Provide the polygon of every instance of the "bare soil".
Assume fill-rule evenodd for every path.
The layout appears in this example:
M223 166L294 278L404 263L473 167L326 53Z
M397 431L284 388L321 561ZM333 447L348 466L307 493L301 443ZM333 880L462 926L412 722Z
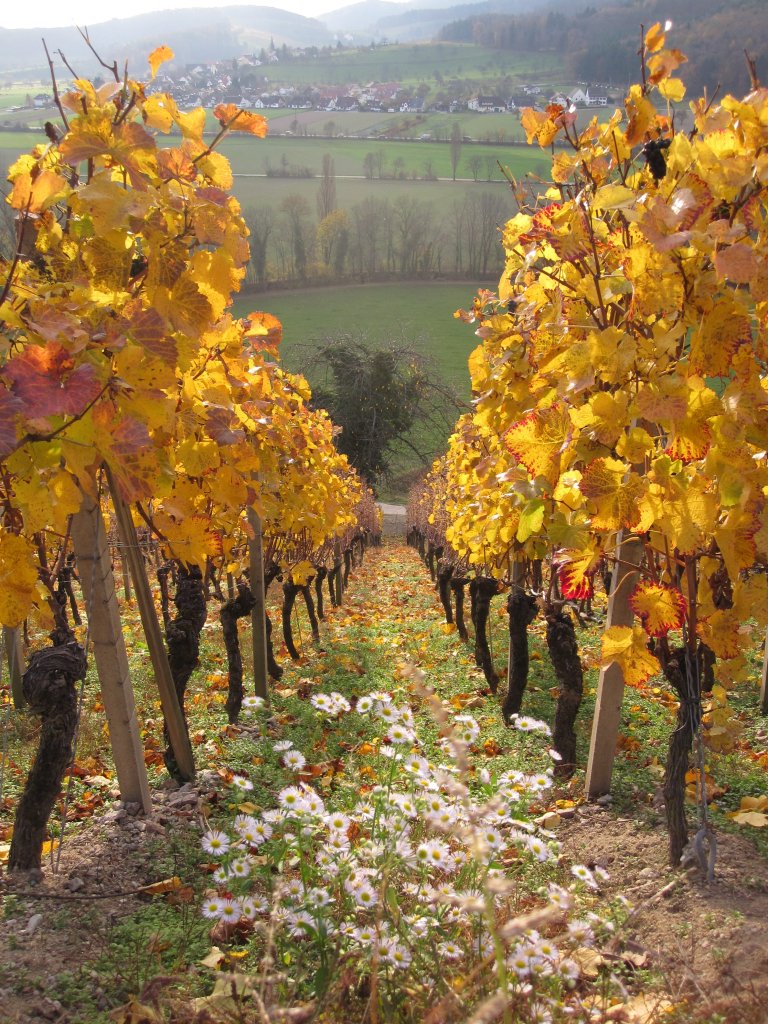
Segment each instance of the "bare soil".
M709 1019L717 1013L729 1024L766 1024L768 1016L768 864L745 835L730 833L718 836L714 881L710 882L696 863L683 870L668 867L668 841L662 818L643 824L592 803L578 808L575 817L559 829L564 853L575 862L602 866L611 876L602 888L605 896L625 895L634 907L625 931L629 941L648 956L650 967L661 972L667 994L675 1005L688 1007L681 1019Z
M113 1004L107 993L110 983L92 968L107 949L113 927L154 897L141 888L162 881L173 865L172 849L183 844L183 832L199 834L199 813L206 789L206 781L198 790L189 785L175 790L172 785L153 793L153 817L145 819L131 812L138 808L119 805L105 815L91 819L79 831L66 834L55 871L50 857L43 860L43 872L15 873L0 877L0 990L0 1024L77 1024L84 1017L62 1005L60 976L68 971L77 984L85 986L98 1018L107 1021Z

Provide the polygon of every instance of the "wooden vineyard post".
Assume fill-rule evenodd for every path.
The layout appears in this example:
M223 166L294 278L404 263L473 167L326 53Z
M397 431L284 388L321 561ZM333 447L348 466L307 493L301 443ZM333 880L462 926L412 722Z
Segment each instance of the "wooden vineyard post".
M143 628L153 668L170 744L180 775L187 781L191 781L195 774L194 756L178 699L143 558L140 551L135 527L128 507L120 494L111 474L107 470L107 477L122 547L122 564L130 569Z
M615 661L600 670L584 790L589 799L610 792L612 772L619 731L624 685L623 671ZM634 620L634 613L629 603L630 595L636 584L639 574L637 568L643 557L643 546L641 541L633 537L625 538L620 535L616 562L613 570L605 629L614 626L631 626Z
M254 684L255 695L263 698L269 704L269 696L267 662L266 604L265 594L262 524L260 517L253 508L247 508L248 520L254 535L249 541L250 569L250 587L254 602L251 615L253 656Z
M151 800L127 657L122 630L106 533L100 507L94 498L86 494L80 511L73 516L71 534L88 613L90 641L93 647L121 795L123 801L138 803L145 813L151 812Z
M762 670L762 674L760 698L760 713L764 715L768 715L768 629L766 629L765 646L764 656Z
M3 644L9 672L10 688L14 707L17 711L22 709L26 703L23 695L22 682L25 662L21 634L18 628L3 627Z

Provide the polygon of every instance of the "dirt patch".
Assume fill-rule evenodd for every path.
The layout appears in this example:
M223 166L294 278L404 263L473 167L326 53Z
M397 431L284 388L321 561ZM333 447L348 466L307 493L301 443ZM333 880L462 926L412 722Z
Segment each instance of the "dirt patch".
M662 972L669 995L676 1003L684 1002L699 1017L719 1013L733 1024L764 1024L767 1018L764 1001L768 992L768 864L746 837L730 833L719 836L714 882L708 882L698 866L673 870L667 865L667 835L661 819L646 826L592 803L578 808L575 816L559 828L564 854L575 862L599 865L611 874L602 891L609 896L625 895L635 908L626 928L627 936L648 954L652 967Z
M85 824L80 831L66 835L55 875L49 859L44 859L42 876L38 873L7 875L0 878L0 1019L3 1024L38 1024L47 1020L56 1024L76 1024L82 1012L66 1007L67 986L80 988L74 1001L89 1004L97 1017L102 1010L105 1021L112 1005L105 991L105 981L93 967L109 946L109 937L116 925L155 898L140 889L163 879L173 868L173 851L190 843L190 832L199 836L199 811L206 791L188 786L174 789L172 785L153 794L153 818L141 819L130 812L139 808L117 804L110 812Z

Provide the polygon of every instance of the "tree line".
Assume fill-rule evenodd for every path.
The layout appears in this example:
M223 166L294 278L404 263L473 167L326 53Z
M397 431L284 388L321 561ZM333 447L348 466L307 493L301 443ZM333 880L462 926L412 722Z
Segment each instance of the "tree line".
M501 190L486 190L455 200L447 209L406 194L393 200L372 195L347 208L337 205L333 160L326 155L317 191L315 211L304 194L288 193L278 206L263 205L245 209L251 255L248 276L249 284L261 288L277 283L317 283L348 280L361 281L391 277L469 276L481 278L499 273L503 264L498 228L511 214L511 195Z

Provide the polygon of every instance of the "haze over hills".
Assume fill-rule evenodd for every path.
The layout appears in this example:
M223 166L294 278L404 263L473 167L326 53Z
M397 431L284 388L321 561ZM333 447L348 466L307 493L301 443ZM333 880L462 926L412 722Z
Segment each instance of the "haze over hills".
M231 58L269 46L271 40L278 46L300 47L329 45L335 42L333 32L318 20L268 6L233 6L222 8L201 8L158 12L111 20L88 27L90 38L98 52L109 62L116 58L120 65L126 58L132 66L145 61L148 53L161 43L171 46L181 64ZM45 39L50 52L61 50L77 70L90 73L94 62L75 27L39 29L0 29L0 73L30 69L47 69L41 38Z
M445 24L490 13L512 15L565 6L565 0L481 0L477 3L451 4L450 0L411 0L402 4L384 0L366 0L337 9L319 18L309 18L268 6L238 6L161 11L102 22L87 28L97 51L109 61L143 61L159 42L171 46L180 64L229 59L250 52L256 52L274 42L276 46L302 47L332 45L340 38L345 42L365 43L386 38L390 42L426 41L435 37ZM0 29L0 72L36 71L48 73L41 38L45 39L51 53L60 49L81 74L93 71L94 60L74 27L38 29ZM568 11L580 10L589 0L570 0Z
M756 59L759 74L765 79L768 65L768 23L765 0L697 0L694 11L689 0L482 0L452 4L450 0L361 0L314 19L268 6L235 6L164 11L111 20L89 27L91 41L105 60L139 69L155 46L166 43L174 50L176 66L226 60L274 46L296 48L388 42L413 43L439 39L456 43L474 43L499 52L560 54L563 69L575 80L626 82L637 76L637 43L641 26L671 18L674 24L674 44L690 57L682 77L693 90L722 88L738 92L746 87L744 48ZM97 64L74 27L43 29L0 29L0 74L25 72L28 77L48 78L48 70L41 41L44 36L52 55L60 49L78 74L91 75L97 72ZM65 74L56 60L58 73Z
M567 7L568 11L576 11L588 5L589 0L574 0L566 5L566 0L480 0L453 4L448 0L410 0L404 3L387 0L363 0L358 3L343 7L320 16L319 20L337 33L350 33L361 42L384 39L402 42L426 41L438 34L444 25L458 20L482 16L486 14L517 15L535 12L542 9L558 9ZM592 6L598 5L606 0L593 0Z

